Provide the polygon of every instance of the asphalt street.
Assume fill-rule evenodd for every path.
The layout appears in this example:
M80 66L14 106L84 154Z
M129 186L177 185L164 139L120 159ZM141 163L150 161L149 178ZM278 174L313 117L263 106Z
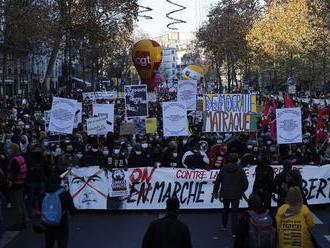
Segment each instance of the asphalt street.
M163 212L135 212L120 212L115 213L111 212L93 213L81 213L70 218L70 230L69 247L90 248L136 248L141 247L143 236L150 222L155 219L163 216ZM221 211L185 211L179 215L179 219L188 225L191 232L193 245L194 248L223 248L232 247L233 241L230 231L222 231L220 227ZM6 232L4 239L0 243L0 248L19 248L24 247L39 248L44 247L44 239L43 235L35 234L29 226L26 230L19 233L15 232ZM330 234L328 228L330 217L330 210L329 206L323 206L321 207L313 208L314 219L317 224L313 231L313 234L321 247L330 247ZM7 218L13 214L9 212Z

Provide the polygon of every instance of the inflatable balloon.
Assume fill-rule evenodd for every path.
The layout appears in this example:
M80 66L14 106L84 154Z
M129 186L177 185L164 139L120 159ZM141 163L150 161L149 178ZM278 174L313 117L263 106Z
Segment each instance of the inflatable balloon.
M133 46L132 56L133 62L141 78L142 82L148 84L149 89L155 87L150 84L154 76L161 64L162 60L162 49L160 45L155 41L147 39L148 40L141 40Z
M185 80L193 79L194 80L199 80L204 76L204 72L202 68L198 66L194 65L188 65L182 72L182 79Z

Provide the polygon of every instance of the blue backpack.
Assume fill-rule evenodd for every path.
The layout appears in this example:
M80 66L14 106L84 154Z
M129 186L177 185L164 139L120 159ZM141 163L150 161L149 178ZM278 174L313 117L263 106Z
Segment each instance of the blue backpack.
M59 195L65 191L62 187L55 192L53 193L46 193L42 203L41 214L41 218L44 223L48 225L52 225L55 226L60 224L62 219L63 213L63 211L61 201Z

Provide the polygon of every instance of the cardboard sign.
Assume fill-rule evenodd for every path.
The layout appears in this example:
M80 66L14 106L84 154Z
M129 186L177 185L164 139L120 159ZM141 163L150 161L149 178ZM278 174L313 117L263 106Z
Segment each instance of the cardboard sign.
M53 132L67 134L72 134L74 126L74 122L77 106L77 101L75 100L64 98L55 97L53 98L52 107L50 113L50 117L49 126L48 128L49 132Z
M129 118L137 118L135 117L146 118L148 115L148 107L147 90L147 86L145 85L128 85L130 86L125 86L125 107L126 117Z
M145 120L146 134L153 134L157 133L157 119L155 118L148 118L146 119Z
M87 119L87 131L88 135L103 135L105 132L107 128L107 117L105 116L98 116L100 117L95 117Z

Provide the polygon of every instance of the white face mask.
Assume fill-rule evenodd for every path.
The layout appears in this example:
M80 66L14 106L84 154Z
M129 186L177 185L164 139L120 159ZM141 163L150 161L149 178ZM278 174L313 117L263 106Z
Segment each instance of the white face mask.
M184 139L183 142L184 145L188 143L186 142L189 140Z
M178 155L178 153L173 153L173 157L176 158Z
M94 152L97 152L99 150L96 148L92 148L93 153Z
M117 154L121 153L120 152L120 149L114 149L114 153Z
M103 150L103 152L104 156L108 156L109 155L109 151L107 150Z
M148 148L148 144L146 143L144 143L140 146L145 149Z
M134 152L137 154L135 155L141 155L141 153L143 152L139 151Z

